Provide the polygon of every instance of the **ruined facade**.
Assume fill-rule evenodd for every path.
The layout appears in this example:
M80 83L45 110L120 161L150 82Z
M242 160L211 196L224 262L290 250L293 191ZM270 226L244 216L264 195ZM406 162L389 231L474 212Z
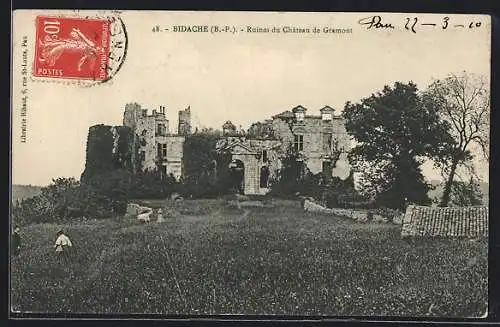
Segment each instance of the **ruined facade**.
M182 136L187 136L191 134L191 113L189 105L186 109L179 111L178 122L178 134Z
M334 176L344 179L348 177L351 171L347 157L347 152L350 147L350 141L345 128L345 122L343 118L334 114L334 109L328 106L321 108L318 115L307 115L307 109L300 105L290 110L287 110L264 121L253 124L246 135L242 137L231 122L226 122L223 126L223 136L218 145L218 151L230 152L232 158L231 165L242 171L242 191L246 194L263 194L267 193L272 180L277 177L281 166L280 158L284 156L291 147L298 154L298 158L311 173L316 174L321 172L328 176Z
M182 175L182 168L183 146L185 137L190 131L190 115L189 108L183 111L179 112L179 127L181 127L181 112L183 112L182 117L183 134L174 134L169 132L169 122L166 117L166 108L160 105L159 110L152 110L151 114L137 103L130 103L125 106L123 125L131 128L135 133L138 144L138 153L140 160L142 170L153 170L157 169L165 176L173 175L178 180Z

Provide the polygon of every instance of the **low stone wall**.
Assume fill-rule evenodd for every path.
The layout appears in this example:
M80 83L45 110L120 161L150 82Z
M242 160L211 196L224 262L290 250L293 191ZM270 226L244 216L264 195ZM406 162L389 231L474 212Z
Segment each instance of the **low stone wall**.
M305 199L303 203L303 207L305 211L316 212L328 213L332 213L332 210L324 207L316 203L315 203L308 199Z
M401 215L396 212L388 212L384 214L380 212L381 210L357 209L329 208L327 208L317 203L310 199L303 199L303 207L305 211L314 212L318 212L348 218L359 222L374 221L385 222L392 221L393 223L400 224L402 223L402 219Z
M369 214L370 212L368 210L352 209L332 208L331 210L333 215L345 217L358 221L364 222L369 220ZM374 214L373 216L373 220L377 220ZM381 217L377 216L377 218L381 218L384 219L380 216Z

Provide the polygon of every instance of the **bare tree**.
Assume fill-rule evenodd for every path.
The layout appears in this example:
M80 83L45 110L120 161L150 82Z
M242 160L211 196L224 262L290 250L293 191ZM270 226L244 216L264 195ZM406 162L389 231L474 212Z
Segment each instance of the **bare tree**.
M437 163L445 175L445 186L439 206L447 206L450 200L450 195L458 167L473 159L472 148L475 145L479 146L485 159L489 161L489 137L490 103L489 83L484 76L464 72L460 74L452 74L441 80L437 80L431 84L424 94L424 101L438 111L443 120L449 124L449 131L454 140L440 158Z

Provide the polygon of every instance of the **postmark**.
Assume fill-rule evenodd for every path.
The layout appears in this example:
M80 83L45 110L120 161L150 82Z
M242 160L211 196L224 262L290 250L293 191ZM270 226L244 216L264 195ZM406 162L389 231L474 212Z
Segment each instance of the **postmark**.
M100 17L78 16L46 16L42 15L36 17L36 24L35 53L33 65L32 76L35 80L44 81L74 82L84 85L93 85L106 82L113 78L121 68L125 60L128 46L128 40L125 25L119 16L111 15Z

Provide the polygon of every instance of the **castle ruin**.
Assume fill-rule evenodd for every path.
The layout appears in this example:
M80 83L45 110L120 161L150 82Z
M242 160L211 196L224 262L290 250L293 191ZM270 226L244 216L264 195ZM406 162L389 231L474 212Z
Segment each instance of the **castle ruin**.
M190 112L190 108L179 111L179 129L178 133L170 133L169 128L169 121L166 116L166 106L160 106L158 110L154 109L150 113L138 103L128 103L125 107L123 125L131 128L135 133L138 144L141 167L142 171L151 170L157 170L161 172L162 176L174 176L176 180L180 179L183 173L182 159L183 157L183 146L185 137L191 133Z

